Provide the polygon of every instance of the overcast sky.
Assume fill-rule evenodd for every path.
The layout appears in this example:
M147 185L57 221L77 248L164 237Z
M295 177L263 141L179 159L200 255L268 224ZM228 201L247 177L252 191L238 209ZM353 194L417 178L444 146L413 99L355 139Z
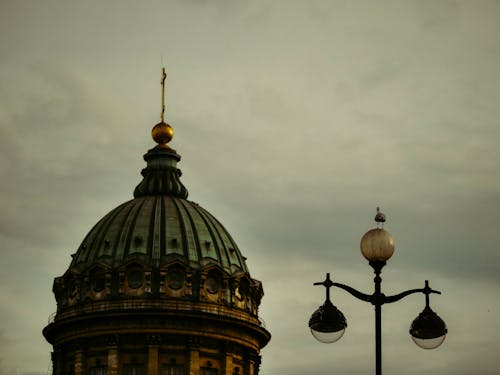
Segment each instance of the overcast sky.
M263 351L262 375L368 374L374 367L373 308L340 290L333 290L333 302L345 313L349 326L343 338L333 345L318 344L310 334L306 323L314 310L324 301L324 289L311 285L330 271L335 279L371 294L373 273L359 251L359 240L374 224L375 207L379 205L389 218L385 228L395 237L396 252L383 273L383 290L388 294L423 286L425 279L444 294L431 297L431 306L446 322L450 333L441 348L431 352L420 349L410 339L408 327L424 306L424 295L412 295L401 302L383 307L384 374L447 374L498 374L500 363L500 256L498 234L500 219L500 1L275 1L0 1L0 300L0 375L46 375L52 350L40 333L56 306L51 290L53 278L63 274L80 243L93 224L119 204L130 199L145 164L141 156L153 145L149 129L159 121L161 66L167 66L167 120L176 131L172 145L182 156L183 181L192 199L214 214L228 229L246 257L252 276L263 282L265 293L260 313L274 337Z

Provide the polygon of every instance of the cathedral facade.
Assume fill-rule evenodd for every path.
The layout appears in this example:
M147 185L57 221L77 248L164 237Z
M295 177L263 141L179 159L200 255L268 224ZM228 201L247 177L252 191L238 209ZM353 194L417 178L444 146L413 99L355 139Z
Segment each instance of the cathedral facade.
M143 156L148 165L142 171L143 179L135 189L133 199L113 209L92 228L74 254L68 270L54 280L53 291L57 304L57 312L43 332L46 339L53 346L52 359L53 375L255 375L259 374L260 350L270 341L270 335L257 315L263 292L262 283L251 277L243 255L227 230L216 218L198 204L188 200L188 192L180 180L181 172L177 167L180 157L168 144L173 135L173 129L163 121L163 112L162 121L153 128L152 135L157 144Z

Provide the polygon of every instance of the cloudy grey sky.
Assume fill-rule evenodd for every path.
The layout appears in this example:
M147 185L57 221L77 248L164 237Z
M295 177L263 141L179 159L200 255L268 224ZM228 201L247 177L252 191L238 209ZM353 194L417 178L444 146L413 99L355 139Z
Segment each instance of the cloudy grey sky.
M51 349L40 333L56 306L51 291L53 278L62 274L69 265L71 255L95 222L120 203L130 199L144 165L142 154L153 145L149 130L159 119L161 65L167 68L167 119L177 132L172 144L182 156L183 181L194 199L223 222L238 243L255 278L262 280L266 294L260 312L274 338L263 351L262 375L368 374L374 369L373 308L337 289L333 293L334 302L347 316L349 328L337 344L318 344L307 330L309 315L323 302L324 291L311 285L332 271L334 279L371 293L372 273L359 252L359 238L372 226L377 204L388 216L386 227L395 238L396 252L383 273L386 294L423 286L425 278L444 295L431 297L431 305L448 324L449 334L443 346L432 352L415 347L408 334L409 325L424 306L424 296L415 295L383 309L384 374L498 374L500 345L500 254L497 235L500 218L500 1L275 1L0 1L0 246L0 375L46 375Z

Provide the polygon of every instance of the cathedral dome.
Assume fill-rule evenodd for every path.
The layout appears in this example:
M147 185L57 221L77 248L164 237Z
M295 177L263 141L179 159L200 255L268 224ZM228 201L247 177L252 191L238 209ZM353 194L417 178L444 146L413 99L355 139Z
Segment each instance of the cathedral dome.
M174 150L164 144L160 144L143 155L148 166L141 171L144 178L135 189L133 199L118 206L97 222L87 235L72 258L69 268L63 276L55 279L54 291L58 305L58 315L64 316L73 311L79 311L85 305L97 306L99 302L136 299L181 300L196 302L213 303L227 307L227 315L233 315L231 310L242 310L256 318L263 293L261 283L251 278L243 256L229 233L215 217L195 202L187 200L188 191L180 181L181 172L176 165L181 158ZM197 306L188 306L191 310Z
M148 151L144 158L149 164L142 172L144 179L136 188L134 194L135 198L118 206L102 218L89 232L74 255L69 271L80 273L97 265L109 269L120 267L135 260L150 267L160 267L173 262L180 262L196 270L202 269L208 266L216 267L225 274L248 273L244 258L229 233L217 219L198 204L187 199L188 192L179 179L181 172L175 166L180 157L173 149L158 146Z
M80 272L97 265L107 268L117 268L135 259L151 267L159 267L174 261L181 262L194 269L202 269L208 265L215 266L229 275L240 272L247 272L245 261L238 248L229 233L215 217L195 202L168 195L148 195L133 199L118 206L102 218L89 232L73 257L70 270Z
M74 255L69 270L79 273L98 264L106 268L118 268L134 260L150 267L160 267L173 262L180 262L196 271L208 266L217 268L225 274L248 273L244 258L229 233L219 221L206 210L196 203L186 199L188 194L187 190L179 180L181 173L175 164L181 158L174 150L158 146L148 151L144 158L149 163L142 173L144 178L134 191L135 198L118 206L102 218L89 232Z
M54 279L53 290L57 303L57 310L43 331L44 336L53 346L53 375L76 374L146 374L150 375L171 374L258 374L260 359L260 349L268 343L270 336L257 312L264 293L261 282L251 277L243 256L228 231L213 215L196 203L187 199L188 191L180 180L181 172L177 167L180 157L168 144L173 135L173 128L164 122L162 113L162 121L153 128L152 137L158 144L143 156L148 165L141 172L143 179L134 190L134 198L113 209L95 224L73 255L69 268L63 275Z

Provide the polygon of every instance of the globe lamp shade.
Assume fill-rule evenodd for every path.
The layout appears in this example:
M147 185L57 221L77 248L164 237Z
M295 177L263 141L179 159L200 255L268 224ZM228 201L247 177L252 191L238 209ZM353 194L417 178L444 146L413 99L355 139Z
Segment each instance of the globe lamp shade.
M440 346L444 342L447 332L446 324L444 322L434 311L427 306L412 323L410 329L410 334L415 344L424 349L434 349Z
M394 251L394 243L393 239L389 233L382 228L374 228L365 233L362 238L360 244L360 248L363 256L369 261L386 261L393 255Z
M309 325L312 335L319 341L323 343L332 343L338 341L343 335L347 326L346 320L342 312L333 305L329 299L324 304L317 309L312 315L309 321Z

